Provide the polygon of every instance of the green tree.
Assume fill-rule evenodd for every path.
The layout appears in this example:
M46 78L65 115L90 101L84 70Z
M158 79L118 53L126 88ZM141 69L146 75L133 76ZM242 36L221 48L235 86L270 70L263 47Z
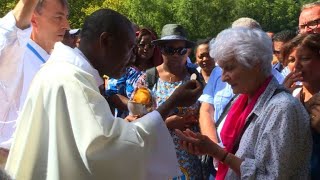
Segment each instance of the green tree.
M318 1L316 0L230 0L68 0L70 9L70 22L71 28L76 28L81 27L84 21L85 17L100 8L109 8L117 11L125 15L132 21L140 26L152 27L159 35L164 24L172 23L178 23L183 25L187 30L189 34L189 38L193 40L210 36L214 36L222 30L229 27L233 21L241 17L250 17L256 19L262 26L264 30L277 32L284 29L295 29L298 24L298 18L302 4ZM18 0L0 0L0 16L4 16L8 11L14 7Z
M9 0L0 0L0 5L1 3L0 10L0 17L2 17L7 14L10 10L14 8L15 4L19 1Z
M250 17L256 20L260 23L264 30L277 32L286 29L294 29L297 25L298 17L299 15L300 3L290 0L236 0L235 7L232 12L234 20L243 17Z

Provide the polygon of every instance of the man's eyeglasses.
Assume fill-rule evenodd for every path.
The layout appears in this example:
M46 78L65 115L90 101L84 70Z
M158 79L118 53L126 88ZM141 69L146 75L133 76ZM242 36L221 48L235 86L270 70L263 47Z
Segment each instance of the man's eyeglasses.
M141 43L137 45L139 48L148 48L149 49L154 48L154 45L150 43L146 44Z
M274 49L273 53L278 55L279 54L282 52L275 50Z
M304 24L299 25L299 29L300 31L305 29L307 27L308 29L312 29L313 30L319 27L320 27L319 25L320 23L320 18L306 23Z
M188 49L183 47L178 48L166 47L162 47L161 50L162 53L164 54L171 55L175 55L173 54L177 53L182 56L183 55L185 55L186 54Z

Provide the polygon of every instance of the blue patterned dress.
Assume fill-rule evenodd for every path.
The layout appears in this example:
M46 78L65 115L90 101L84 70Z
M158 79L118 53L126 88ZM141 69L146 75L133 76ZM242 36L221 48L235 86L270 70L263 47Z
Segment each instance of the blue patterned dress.
M176 153L180 167L185 176L186 177L177 177L173 179L190 179L194 180L202 179L201 161L198 156L193 155L184 150L179 149L179 139L176 135L174 131L169 130L172 137L176 149ZM159 78L156 84L153 89L153 93L155 94L156 98L157 107L161 105L162 103L166 101L176 88L187 81L191 79L189 74L183 81L175 82L168 82L164 81ZM188 112L190 113L197 114L199 113L199 109L200 103L198 102L193 105L189 107L181 107L174 109L174 113L178 115L182 115ZM199 128L198 126L194 126L190 129L195 132L199 132Z
M141 86L145 86L146 81L145 80L146 73L145 71L141 71L134 67L127 67L126 72L121 78L117 79L110 79L108 82L108 86L105 93L107 97L109 97L115 94L119 94L124 96L130 99L135 88ZM128 113L127 111L121 111L117 110L117 116L120 117L125 117L129 114Z

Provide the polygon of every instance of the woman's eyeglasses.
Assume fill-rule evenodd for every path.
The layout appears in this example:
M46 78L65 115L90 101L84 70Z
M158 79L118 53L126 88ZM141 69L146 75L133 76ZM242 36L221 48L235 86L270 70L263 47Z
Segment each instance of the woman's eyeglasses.
M181 56L186 54L188 49L183 47L177 48L167 47L163 47L161 48L161 52L162 54L171 55L175 55L173 54L178 53L178 55L182 55Z
M146 44L141 43L137 45L139 48L148 48L149 49L154 48L154 45L150 43Z
M280 55L281 51L273 50L273 54Z

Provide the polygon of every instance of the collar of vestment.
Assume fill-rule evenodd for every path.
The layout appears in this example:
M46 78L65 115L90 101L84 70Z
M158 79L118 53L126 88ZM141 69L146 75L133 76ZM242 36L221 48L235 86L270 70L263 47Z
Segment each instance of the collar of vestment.
M93 67L83 53L77 48L72 49L68 46L67 46L60 42L57 42L54 47L54 49L49 60L50 61L55 61L66 62L78 67L79 68L93 76L96 81L98 87L103 84L103 81L97 70L93 68Z

